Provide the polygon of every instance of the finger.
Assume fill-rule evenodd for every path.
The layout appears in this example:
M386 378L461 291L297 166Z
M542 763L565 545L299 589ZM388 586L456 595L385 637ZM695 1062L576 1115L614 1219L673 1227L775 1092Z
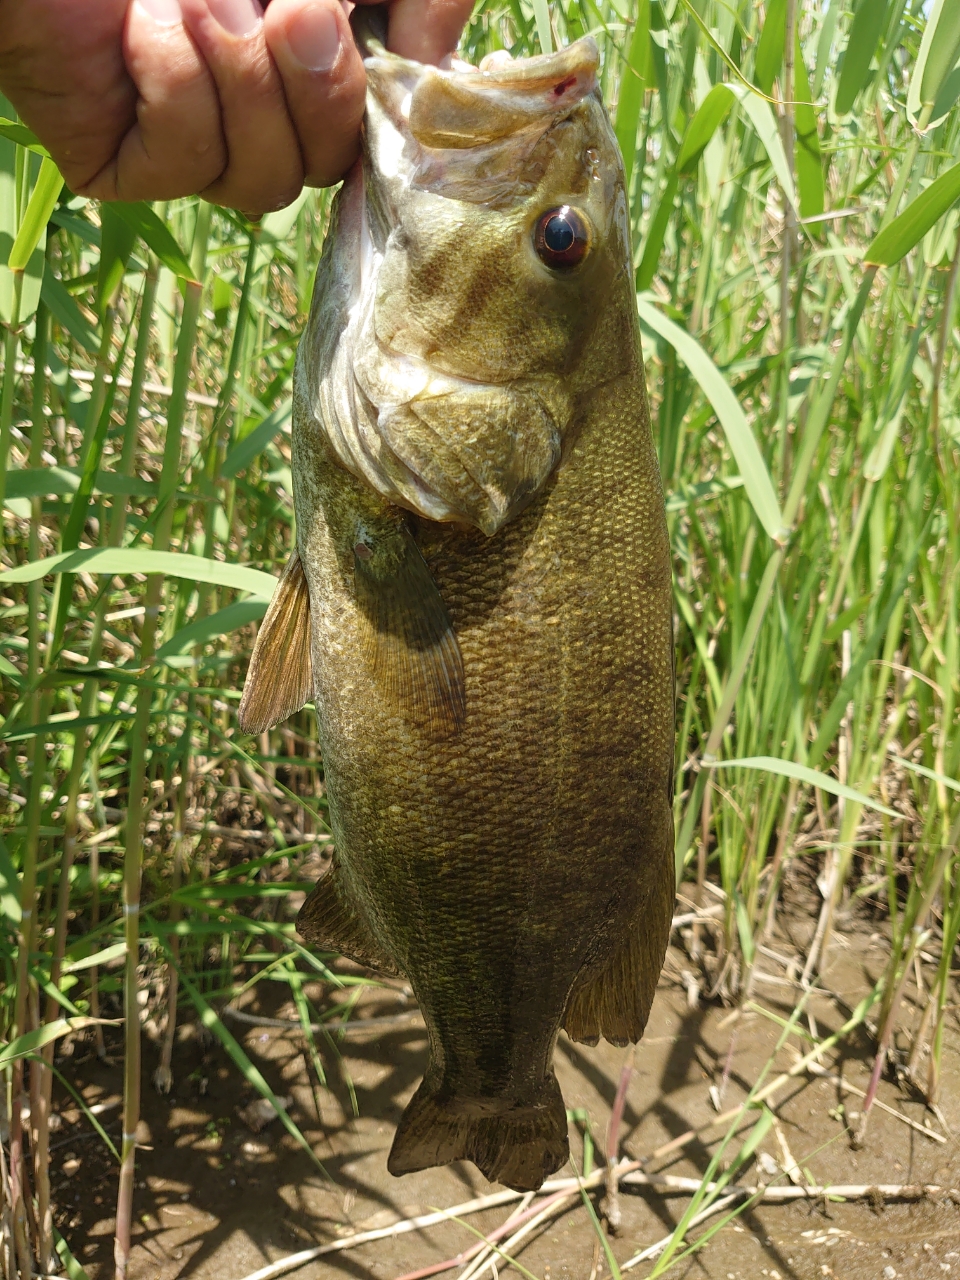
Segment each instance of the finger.
M219 177L227 162L216 90L208 69L183 25L178 0L133 0L128 12L124 38L125 62L138 91L137 122L124 138L115 157L86 189L85 194L131 201L146 199L170 199L201 191Z
M127 0L101 0L93 10L72 0L0 0L0 86L29 127L36 132L55 160L71 190L81 191L115 154L123 136L135 121L136 91L124 65L120 40Z
M388 33L388 46L390 50L404 57L426 63L437 64L456 49L462 30L472 10L471 0L395 0L389 6ZM377 0L361 0L362 4Z
M281 74L286 100L300 143L307 184L321 187L338 181L356 158L364 106L365 78L362 61L354 43L343 11L337 0L272 0L264 18L266 41Z
M266 45L262 12L258 0L180 0L186 25L210 71L217 89L227 157L224 171L202 194L212 201L255 215L287 205L299 194L303 181L303 166L298 140L288 113L281 78Z

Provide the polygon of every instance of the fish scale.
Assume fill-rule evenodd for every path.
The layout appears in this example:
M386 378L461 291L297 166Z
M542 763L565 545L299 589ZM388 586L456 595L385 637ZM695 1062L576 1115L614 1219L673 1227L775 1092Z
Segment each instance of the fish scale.
M368 112L363 161L338 198L295 377L293 464L297 549L261 629L240 710L246 727L261 728L303 700L303 671L311 672L335 845L334 865L306 901L297 925L307 941L409 979L424 1015L431 1053L423 1081L401 1118L388 1165L397 1174L469 1158L489 1177L520 1189L536 1188L568 1158L567 1125L551 1062L559 1030L583 1041L635 1042L642 1035L666 946L674 897L672 792L674 750L671 568L661 488L647 411L619 155L594 84L594 42L479 73L442 72L393 58L368 40ZM552 210L571 207L589 232L585 259L562 274L537 260L532 232ZM474 102L484 151L502 128L493 207L484 206L479 176L465 217L465 103ZM460 227L495 218L490 236L467 241L462 269L417 270L440 223L447 245ZM404 451L404 427L427 412L439 446L426 482ZM544 430L546 413L561 454L527 492L543 455L526 451ZM411 391L410 358L440 365L444 380ZM465 308L471 309L486 351L452 339ZM379 406L351 387L375 359ZM392 106L399 84L411 88L412 133ZM442 138L456 142L453 193L445 192ZM514 398L509 424L485 411L505 387ZM463 398L477 409L470 441L463 438ZM525 167L533 148L543 161L536 184ZM467 463L473 489L445 474ZM516 200L504 199L514 153ZM381 148L392 168L381 177Z

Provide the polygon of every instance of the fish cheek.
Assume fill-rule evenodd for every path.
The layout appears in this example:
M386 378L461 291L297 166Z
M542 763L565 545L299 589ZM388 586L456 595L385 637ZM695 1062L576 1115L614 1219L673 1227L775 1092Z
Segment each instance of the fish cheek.
M422 358L440 372L500 383L516 375L517 354L524 327L520 308L508 306L515 287L505 266L516 252L519 232L509 217L429 194L412 195L406 229L397 229L390 237L378 280L374 315L377 338L390 352Z
M420 226L403 237L392 236L380 271L375 308L375 332L380 343L391 352L426 359L436 371L485 383L503 383L534 374L565 373L575 365L594 317L585 295L592 271L576 282L546 276L530 245L526 216L488 214L489 225L485 226L478 210L473 210L469 218L447 226L431 217L425 229L439 233L428 243Z

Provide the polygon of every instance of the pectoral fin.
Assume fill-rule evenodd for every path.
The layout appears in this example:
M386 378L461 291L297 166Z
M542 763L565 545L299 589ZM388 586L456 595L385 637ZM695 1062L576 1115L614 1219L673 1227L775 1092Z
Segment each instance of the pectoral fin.
M239 723L246 733L259 733L278 724L300 709L312 696L312 667L310 647L310 609L308 587L298 552L294 549L259 630L250 663L238 715Z
M361 532L353 547L356 596L369 624L362 641L379 687L401 712L434 737L447 737L462 730L465 713L464 674L460 649L445 604L412 535L406 528L390 530L389 534Z

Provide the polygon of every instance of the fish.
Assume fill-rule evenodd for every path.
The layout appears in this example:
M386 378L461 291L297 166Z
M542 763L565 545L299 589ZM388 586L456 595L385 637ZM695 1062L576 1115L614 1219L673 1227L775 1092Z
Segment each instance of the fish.
M429 1057L422 1081L400 1118L387 1163L395 1176L468 1159L490 1180L532 1191L569 1159L568 1123L552 1060L561 1028L572 1041L624 1045L641 1039L665 954L675 894L672 802L675 740L671 556L641 355L622 158L598 89L598 48L590 37L543 56L431 67L386 52L369 9L355 9L368 83L361 156L336 195L295 369L292 454L297 543L258 633L238 716L243 729L259 733L315 700L334 849L332 864L303 904L296 926L307 943L409 981L425 1020Z

